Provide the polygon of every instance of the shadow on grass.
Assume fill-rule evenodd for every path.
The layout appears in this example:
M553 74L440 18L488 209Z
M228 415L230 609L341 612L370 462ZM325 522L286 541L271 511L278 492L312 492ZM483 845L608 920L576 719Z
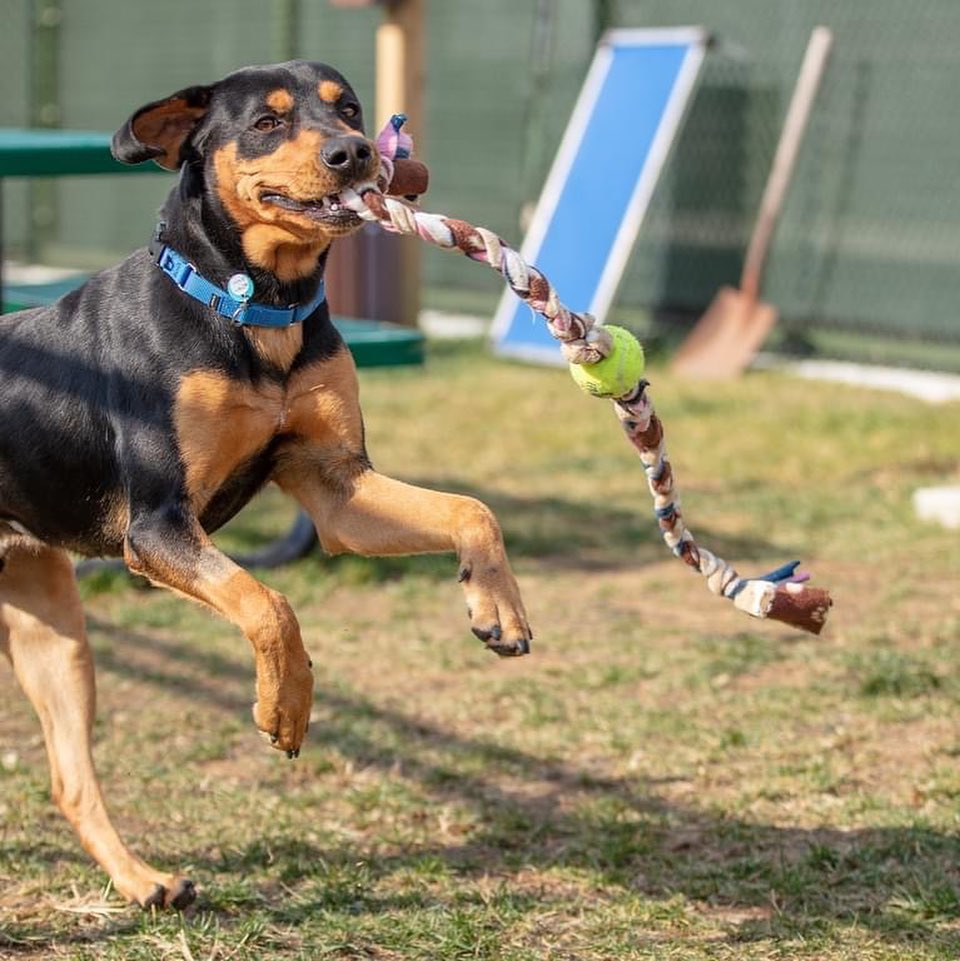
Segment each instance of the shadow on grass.
M280 925L305 922L318 911L373 914L433 907L444 908L443 896L408 890L384 896L370 882L437 864L446 876L474 881L532 870L585 872L595 882L632 894L665 901L680 895L728 918L728 941L828 937L839 928L857 927L893 945L920 945L956 953L960 946L955 924L960 915L960 840L922 825L888 828L803 830L751 822L663 800L654 781L596 775L561 761L477 737L461 736L362 698L322 691L317 694L318 740L357 766L412 783L428 804L457 803L472 812L473 826L462 842L420 846L388 856L361 846L331 849L292 836L288 827L212 859L206 849L186 855L199 872L244 879L244 885L222 898L212 889L204 908L229 915L248 909ZM117 649L97 658L108 671L144 678L143 672L125 652L149 643L154 657L167 665L149 672L148 681L247 715L251 675L243 666L200 650L100 623L93 626L111 636ZM532 897L524 911L538 912L542 899ZM360 863L369 883L356 882Z
M246 909L277 924L299 924L321 910L371 914L446 906L443 896L407 890L385 895L355 881L358 863L373 881L435 865L449 877L472 881L532 870L582 872L601 885L661 901L681 895L726 917L729 942L825 937L838 928L861 928L892 945L923 946L960 954L960 934L954 930L960 914L960 842L955 835L922 826L803 830L756 823L663 799L658 782L627 777L601 777L561 760L476 737L464 737L362 697L319 691L316 706L322 716L318 739L357 766L411 782L429 804L456 803L471 811L474 824L462 842L420 846L388 855L359 846L332 849L305 841L283 829L214 859L205 848L185 856L201 873L245 878L245 884L225 899L210 891L205 908L229 916ZM103 669L248 718L253 669L208 650L90 618L90 627L110 643L97 648L97 662ZM79 929L75 935L32 923L0 926L0 947L15 952L37 951L45 944L87 943L133 932L139 922L125 917L95 931ZM534 913L542 908L542 899L518 891L513 909ZM289 898L290 888L299 888L306 896Z
M186 856L199 871L251 880L224 900L212 890L202 908L232 915L247 909L278 924L301 924L320 911L365 914L443 907L443 898L420 890L378 895L369 882L433 863L449 877L476 880L532 870L581 870L605 885L654 899L686 898L736 918L729 925L729 942L814 937L845 925L863 927L890 943L960 950L959 934L935 930L934 922L953 921L960 915L957 893L960 844L957 838L922 827L800 830L753 823L669 803L657 797L657 782L598 776L556 760L483 739L462 737L362 699L321 692L317 703L324 716L322 741L359 766L415 782L426 797L439 804L452 801L472 808L477 824L465 843L420 846L400 854L380 855L361 848L329 849L279 831L211 860L206 849ZM134 931L138 922L127 917L93 931L49 933L50 943L84 943ZM10 950L38 950L47 936L42 925L12 930L0 925L0 945ZM511 910L538 912L544 899L518 891ZM317 896L289 898L289 891L310 880ZM216 667L248 682L246 672L224 661ZM267 868L280 882L256 880ZM192 659L191 651L176 649L176 658ZM223 698L225 708L236 709L236 698ZM367 881L357 883L360 864Z
M615 506L598 497L581 499L558 496L522 497L464 484L461 478L432 477L406 479L419 486L473 496L488 505L499 519L511 558L535 560L555 568L607 570L658 562L669 556L660 536L643 474L638 469L636 510ZM311 561L335 572L350 567L352 575L374 583L399 578L408 572L445 579L449 577L449 563L434 556L388 557L324 556L318 547ZM722 535L698 525L696 517L687 519L698 541L734 563L797 553L797 546L755 537ZM265 545L255 508L238 516L217 538L230 551L256 551ZM291 504L290 523L296 513Z
M653 505L642 473L638 468L636 510L613 506L600 497L582 500L560 497L516 497L500 491L467 486L445 479L416 480L412 482L441 489L449 489L478 498L489 506L500 520L508 548L513 556L548 561L552 565L575 568L583 566L601 570L660 561L669 554L663 543L653 512ZM696 538L720 556L752 560L797 549L754 537L734 537L719 534L697 524L697 517L686 517Z
M480 825L465 844L419 847L407 854L383 857L360 850L333 852L281 837L269 840L269 852L289 884L310 876L318 865L365 863L379 877L435 860L456 876L476 878L510 874L527 868L584 870L608 884L657 899L680 895L736 916L751 908L751 919L731 926L731 941L808 937L838 925L859 925L894 943L928 944L960 950L960 933L936 931L933 923L960 919L960 839L925 827L803 830L752 823L667 802L657 796L657 782L598 776L566 764L479 738L463 738L367 701L321 692L318 702L327 709L322 738L359 766L401 773L437 802L452 801L472 806ZM271 908L278 922L304 920L317 903ZM388 906L382 899L352 893L352 909L377 912ZM360 734L373 723L386 737ZM331 906L326 888L319 903ZM534 798L523 787L538 786Z

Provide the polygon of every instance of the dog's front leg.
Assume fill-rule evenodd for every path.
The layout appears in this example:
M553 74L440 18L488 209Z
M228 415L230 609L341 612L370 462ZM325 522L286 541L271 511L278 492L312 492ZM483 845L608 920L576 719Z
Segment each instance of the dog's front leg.
M298 754L308 726L312 702L313 680L310 661L303 646L298 621L284 596L266 587L218 550L210 541L194 517L176 504L133 516L127 531L123 556L130 570L158 584L203 602L240 629L249 638L256 660L256 702L253 715L258 728L269 738L273 746L292 757Z
M455 551L459 559L459 578L464 590L473 633L500 655L528 654L531 633L518 588L506 554L499 525L490 509L474 498L432 491L394 480L368 469L360 472L337 491L303 471L288 471L277 476L277 483L301 503L315 523L322 546L332 554L347 551L367 555L391 555Z

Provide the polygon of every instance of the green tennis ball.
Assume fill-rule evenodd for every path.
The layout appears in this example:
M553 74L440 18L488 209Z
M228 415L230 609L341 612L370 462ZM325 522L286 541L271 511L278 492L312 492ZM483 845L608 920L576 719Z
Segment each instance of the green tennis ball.
M590 364L570 364L570 372L574 380L583 391L597 397L621 398L629 394L641 379L645 366L643 347L630 331L619 326L605 325L601 328L612 337L613 349L608 356L596 363Z

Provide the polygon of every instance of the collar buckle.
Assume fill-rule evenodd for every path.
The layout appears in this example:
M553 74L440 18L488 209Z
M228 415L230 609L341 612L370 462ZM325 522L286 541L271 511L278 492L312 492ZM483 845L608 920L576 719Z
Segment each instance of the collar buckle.
M183 290L191 275L197 273L196 268L190 262L170 256L169 248L165 247L161 253L158 263L161 268L174 282L178 286Z

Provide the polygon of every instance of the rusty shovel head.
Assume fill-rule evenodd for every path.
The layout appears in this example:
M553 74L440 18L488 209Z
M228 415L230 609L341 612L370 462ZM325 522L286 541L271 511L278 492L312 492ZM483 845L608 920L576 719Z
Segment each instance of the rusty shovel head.
M722 286L708 308L678 350L671 364L671 369L679 376L696 380L727 379L740 375L752 361L760 347L776 323L778 312L773 305L760 301L736 288Z

